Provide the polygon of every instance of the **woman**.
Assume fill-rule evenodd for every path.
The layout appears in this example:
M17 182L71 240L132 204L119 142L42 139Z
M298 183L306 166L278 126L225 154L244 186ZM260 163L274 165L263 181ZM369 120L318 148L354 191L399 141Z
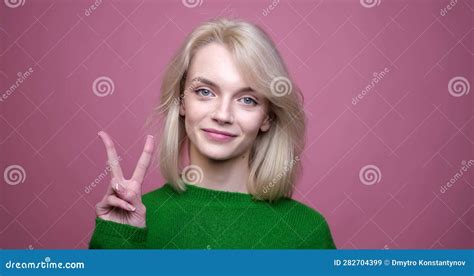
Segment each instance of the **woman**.
M98 132L106 147L112 174L111 184L104 198L96 206L96 227L90 242L90 248L239 248L246 249L335 248L328 224L320 213L291 198L300 166L299 157L304 147L305 121L301 93L291 82L286 68L275 46L266 33L255 25L242 21L219 19L202 24L190 34L169 65L163 79L160 103L155 113L163 116L163 129L159 155L161 173L168 182L162 187L141 196L141 186L154 149L153 137L148 135L143 153L130 180L124 179L111 138L104 132ZM182 169L187 157L189 165Z

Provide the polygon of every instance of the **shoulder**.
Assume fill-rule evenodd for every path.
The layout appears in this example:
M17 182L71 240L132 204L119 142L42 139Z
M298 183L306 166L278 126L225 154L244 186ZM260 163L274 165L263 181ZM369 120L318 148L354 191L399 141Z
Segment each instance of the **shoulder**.
M299 248L323 248L330 249L335 248L335 246L328 222L321 212L305 204L293 199L286 198L279 201L275 206L277 210L279 209L288 225L296 230L301 235L302 241Z
M274 208L286 216L298 217L306 220L305 221L313 223L318 222L325 220L324 216L318 211L312 208L305 204L293 199L289 198L281 199L272 205Z
M144 205L148 207L154 205L159 204L163 204L166 202L176 194L176 192L171 186L166 183L164 185L160 187L146 193L142 195L142 200Z
M163 194L167 194L174 191L168 183L164 183L163 185L148 192L142 195L142 197L152 197L157 196Z

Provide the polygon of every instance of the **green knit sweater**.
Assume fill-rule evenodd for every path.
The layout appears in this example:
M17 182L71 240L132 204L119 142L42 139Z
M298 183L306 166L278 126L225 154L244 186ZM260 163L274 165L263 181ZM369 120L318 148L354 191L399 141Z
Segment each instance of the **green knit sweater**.
M142 200L147 209L146 218L146 228L141 228L96 218L96 226L89 245L91 249L105 248L112 249L294 249L298 248L315 249L336 249L332 238L328 224L321 214L303 204L288 198L284 198L272 203L253 200L251 195L242 193L221 191L204 188L188 184L185 192L179 193L174 190L168 182L162 187L143 195Z

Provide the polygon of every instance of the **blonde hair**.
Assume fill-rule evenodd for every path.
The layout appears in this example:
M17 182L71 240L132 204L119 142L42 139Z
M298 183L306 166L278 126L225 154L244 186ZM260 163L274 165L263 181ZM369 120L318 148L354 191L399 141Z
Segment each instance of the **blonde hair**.
M285 65L275 46L267 34L256 25L241 20L217 19L202 24L192 31L171 61L165 71L161 88L160 105L155 108L151 120L156 122L155 115L161 116L162 133L158 154L159 165L162 176L178 191L185 191L186 187L181 175L182 165L182 151L188 139L184 125L184 121L179 112L179 105L184 93L187 70L194 55L201 47L213 42L219 43L227 48L231 53L244 78L252 88L266 97L269 101L268 115L271 119L271 125L268 131L259 133L253 146L249 158L250 173L247 183L247 190L257 200L275 201L283 197L291 197L301 168L300 155L303 150L305 142L305 117L303 109L303 96L301 92L291 80Z

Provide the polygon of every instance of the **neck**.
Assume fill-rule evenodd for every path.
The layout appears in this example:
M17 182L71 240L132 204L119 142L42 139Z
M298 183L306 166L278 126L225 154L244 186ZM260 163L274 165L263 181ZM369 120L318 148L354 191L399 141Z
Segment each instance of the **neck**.
M198 166L203 170L203 177L201 183L195 183L194 185L205 188L217 190L233 192L248 193L246 185L248 177L250 172L248 164L249 160L249 152L247 152L234 158L226 160L218 160L210 159L204 156L190 143L189 151L190 157L190 164Z

